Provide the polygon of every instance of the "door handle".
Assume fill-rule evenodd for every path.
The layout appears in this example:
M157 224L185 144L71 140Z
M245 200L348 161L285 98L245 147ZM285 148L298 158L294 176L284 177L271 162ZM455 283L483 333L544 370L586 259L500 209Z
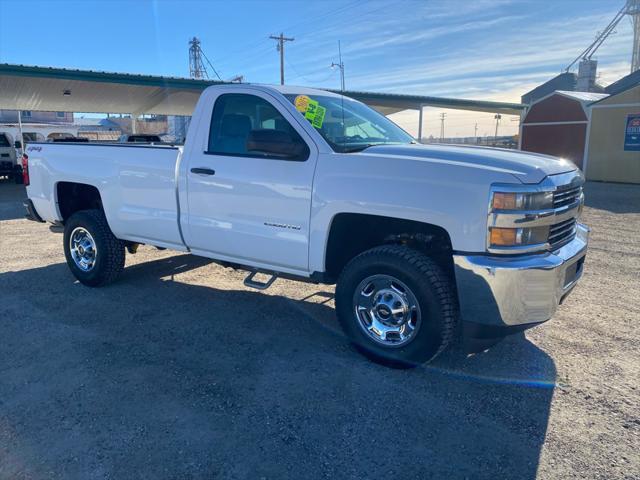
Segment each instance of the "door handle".
M215 170L207 168L191 168L191 172L196 174L205 175L215 175Z

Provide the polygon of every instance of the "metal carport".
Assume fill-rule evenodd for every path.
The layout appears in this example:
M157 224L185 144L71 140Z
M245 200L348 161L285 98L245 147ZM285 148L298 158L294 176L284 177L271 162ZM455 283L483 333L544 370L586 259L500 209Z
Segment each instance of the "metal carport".
M8 64L0 64L0 109L15 110L88 112L101 113L124 113L136 116L146 114L191 115L201 91L211 85L223 83L218 81L143 75ZM387 115L409 109L418 110L422 118L422 108L427 106L504 114L519 115L524 108L522 104L413 95L351 91L344 91L345 95L361 101Z

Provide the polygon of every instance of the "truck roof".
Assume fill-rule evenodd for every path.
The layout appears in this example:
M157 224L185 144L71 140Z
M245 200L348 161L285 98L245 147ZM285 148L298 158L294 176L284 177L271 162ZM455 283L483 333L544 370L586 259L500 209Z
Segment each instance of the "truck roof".
M306 87L299 86L281 85L264 85L273 90L275 90L283 94L302 94L307 95L340 97L340 95L335 93L330 92L325 90Z
M266 91L275 91L285 95L290 94L303 95L340 97L340 95L335 93L320 89L306 87L302 86L282 85L275 85L251 83L244 83L240 84L237 84L239 88L248 86L255 88L257 87ZM216 88L220 86L215 85L207 88ZM229 87L230 84L224 85Z

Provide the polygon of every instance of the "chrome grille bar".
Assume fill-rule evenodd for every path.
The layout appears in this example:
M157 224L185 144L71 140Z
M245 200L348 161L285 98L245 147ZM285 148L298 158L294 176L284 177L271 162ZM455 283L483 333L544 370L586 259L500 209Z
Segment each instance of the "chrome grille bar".
M560 207L574 203L578 199L579 199L582 193L582 186L566 189L559 189L554 193L553 198L553 204L554 208Z

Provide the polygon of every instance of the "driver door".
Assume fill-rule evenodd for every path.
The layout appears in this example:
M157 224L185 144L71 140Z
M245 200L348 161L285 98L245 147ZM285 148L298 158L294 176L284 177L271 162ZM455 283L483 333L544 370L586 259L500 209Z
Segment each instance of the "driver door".
M293 117L276 99L261 91L250 90L246 93L222 93L215 100L203 150L194 149L188 159L187 172L188 212L188 226L185 230L185 240L194 253L248 265L297 273L307 273L312 182L318 153L314 143ZM270 138L286 138L293 142L302 142L305 154L296 158L288 158L251 149L253 142L247 142L267 130L278 130L278 135L264 135Z

